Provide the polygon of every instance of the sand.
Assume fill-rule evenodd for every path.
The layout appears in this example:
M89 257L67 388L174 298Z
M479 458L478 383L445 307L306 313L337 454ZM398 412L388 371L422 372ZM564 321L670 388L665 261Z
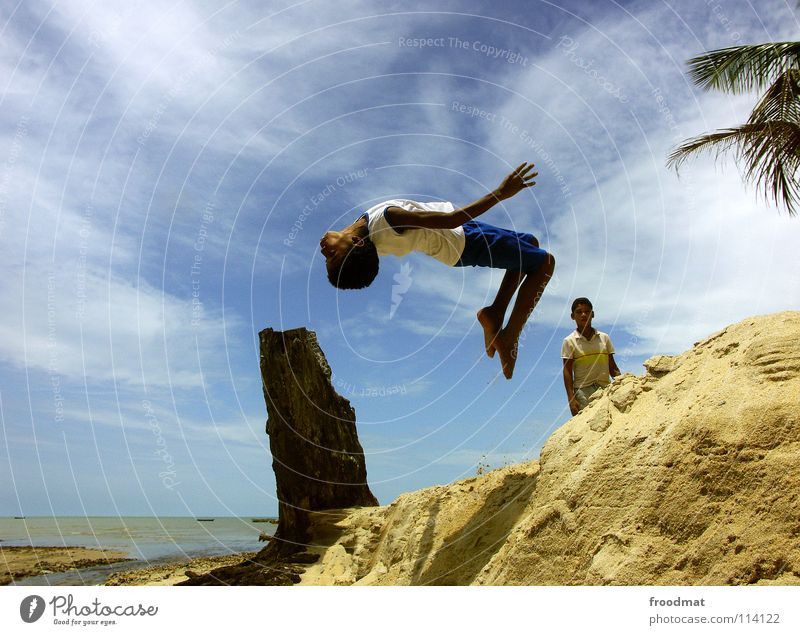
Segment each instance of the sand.
M104 549L77 547L41 547L19 546L0 546L0 585L6 585L11 584L13 580L40 575L115 563L130 560L126 552Z

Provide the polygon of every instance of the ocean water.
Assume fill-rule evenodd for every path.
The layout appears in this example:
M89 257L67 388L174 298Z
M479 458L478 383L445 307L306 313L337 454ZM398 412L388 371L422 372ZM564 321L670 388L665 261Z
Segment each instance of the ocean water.
M23 519L3 517L0 521L0 538L3 546L63 546L102 547L124 552L136 561L24 579L15 581L16 585L72 585L101 584L114 572L171 562L185 561L191 558L259 550L266 544L257 542L261 531L272 536L277 525L264 522L252 522L253 518L215 517L213 522L204 522L188 517L30 517Z

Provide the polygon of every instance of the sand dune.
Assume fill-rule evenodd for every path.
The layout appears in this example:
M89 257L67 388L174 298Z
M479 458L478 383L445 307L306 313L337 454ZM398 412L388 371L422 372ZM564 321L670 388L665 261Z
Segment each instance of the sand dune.
M554 433L544 446L539 461L503 468L476 478L402 495L392 505L313 514L314 551L322 557L302 575L302 584L369 585L471 584L484 585L681 585L800 584L800 350L800 312L787 312L745 320L705 339L681 355L648 359L644 376L624 375L592 400L588 407Z

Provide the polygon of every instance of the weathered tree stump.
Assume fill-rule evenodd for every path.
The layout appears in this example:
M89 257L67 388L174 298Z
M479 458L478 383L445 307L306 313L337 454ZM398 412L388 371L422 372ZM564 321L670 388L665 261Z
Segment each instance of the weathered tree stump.
M313 332L302 327L280 332L269 328L260 332L260 365L268 417L266 430L269 437L279 504L279 522L274 536L267 545L253 560L229 567L224 567L181 583L189 585L230 584L291 584L297 581L304 565L317 557L303 552L309 544L309 513L358 506L377 506L378 502L369 489L363 450L357 436L354 410L348 401L336 392L331 382L331 370Z
M331 382L331 370L313 332L300 328L283 332L266 329L260 333L261 365L264 395L268 411L267 432L269 436L279 503L279 523L273 540L279 549L294 551L293 546L307 544L308 512L347 507L379 505L368 486L363 449L358 439L355 422L355 412L348 400L337 394Z

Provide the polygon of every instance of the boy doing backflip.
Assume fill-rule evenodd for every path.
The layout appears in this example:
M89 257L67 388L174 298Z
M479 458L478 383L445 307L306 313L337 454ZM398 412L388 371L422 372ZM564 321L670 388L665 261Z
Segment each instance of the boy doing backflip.
M465 207L456 210L450 202L425 203L402 199L385 201L369 209L353 223L340 231L326 231L320 242L320 249L325 258L329 281L339 289L358 289L369 286L379 271L379 256L389 255L402 256L418 250L449 266L482 266L500 268L506 271L493 303L477 311L477 318L483 329L486 354L492 358L497 351L504 376L511 379L516 361L518 344L523 327L542 294L553 273L555 261L551 254L540 248L538 241L533 235L499 228L474 220L500 202L535 184L534 164L525 162L505 178L496 189ZM517 296L508 321L504 324L507 309L516 291Z

